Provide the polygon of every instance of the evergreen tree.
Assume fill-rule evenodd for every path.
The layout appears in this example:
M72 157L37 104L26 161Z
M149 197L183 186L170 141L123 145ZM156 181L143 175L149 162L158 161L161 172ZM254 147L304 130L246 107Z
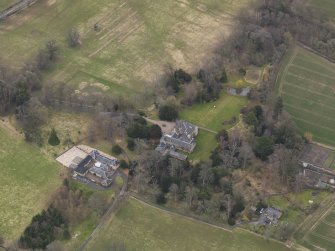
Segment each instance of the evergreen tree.
M225 68L223 68L222 74L220 78L220 82L223 83L227 83L228 82L228 78Z
M256 139L256 145L254 150L257 157L259 157L262 161L267 160L268 156L272 154L273 152L273 140L269 137L264 136Z
M48 141L49 144L53 146L56 146L60 144L60 141L57 135L57 133L55 129L53 128L50 134Z

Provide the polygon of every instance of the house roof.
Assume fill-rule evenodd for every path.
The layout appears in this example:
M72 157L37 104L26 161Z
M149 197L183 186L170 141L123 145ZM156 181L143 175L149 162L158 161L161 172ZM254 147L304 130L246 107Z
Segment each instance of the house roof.
M175 135L165 135L164 134L163 139L166 144L175 146L175 147L188 152L194 151L193 150L196 145L197 144L193 141L195 140L189 141L185 141L182 139L175 137Z
M178 120L177 119L176 124L174 131L176 133L180 136L182 135L186 138L191 139L195 137L198 132L198 127L188 122L180 120Z
M89 163L94 159L89 155L85 157L77 166L74 170L76 172L80 174L85 174L89 168Z
M102 155L99 151L95 150L93 150L90 154L90 156L96 160L96 161L101 163L107 165L111 166L114 170L115 169L119 166L119 161L115 158L110 158Z

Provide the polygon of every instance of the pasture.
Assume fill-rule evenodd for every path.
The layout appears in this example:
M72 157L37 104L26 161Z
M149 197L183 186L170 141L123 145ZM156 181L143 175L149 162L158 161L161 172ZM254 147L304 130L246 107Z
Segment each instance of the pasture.
M62 81L77 87L82 83L92 84L99 83L109 87L108 92L120 95L127 95L136 93L151 86L163 71L165 65L169 63L176 68L180 67L192 72L198 69L203 61L207 58L216 46L215 41L224 34L228 34L234 18L234 13L249 0L195 0L189 1L139 0L40 0L36 4L16 15L0 23L0 61L5 62L14 67L22 66L23 62L33 57L46 41L53 39L60 45L60 59L56 66L46 74L49 80ZM81 35L81 47L73 49L68 47L66 36L71 27L76 27Z
M15 0L2 0L0 3L0 11L5 9L9 7L9 6L15 2Z
M283 96L284 108L293 118L299 131L302 135L307 132L313 133L313 140L328 145L335 145L335 110L334 106L335 98L335 65L321 57L302 48L297 47L289 53L278 79L277 86L279 95Z
M335 20L335 2L332 0L309 0L309 4L314 8L319 11L323 14L327 15L330 18L334 20Z
M241 251L246 250L274 250L278 251L283 250L291 250L280 243L265 239L241 229L237 229L231 232L187 219L180 216L173 215L147 205L131 198L126 201L115 215L107 221L96 237L92 239L88 245L86 250L94 250L99 251L107 250L108 245L112 243L124 243L128 250L190 250L223 250L232 251L237 250Z
M333 205L326 213L326 214L321 216L317 222L317 223L313 225L309 231L307 232L302 240L302 244L311 249L312 250L323 250L334 251L335 249L335 209Z
M0 236L4 237L6 241L12 240L18 237L31 220L32 216L40 212L45 207L50 195L54 192L62 180L58 177L62 168L52 160L47 158L43 155L34 147L26 143L18 136L4 129L0 126L0 199Z

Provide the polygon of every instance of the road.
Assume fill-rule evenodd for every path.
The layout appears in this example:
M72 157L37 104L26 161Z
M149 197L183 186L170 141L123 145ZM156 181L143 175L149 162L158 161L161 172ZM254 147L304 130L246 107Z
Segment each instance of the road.
M126 197L126 192L128 184L128 176L120 170L117 175L123 178L123 185L121 189L120 190L119 194L105 213L101 218L100 222L93 231L77 250L78 251L84 251L90 241L94 238L104 225L112 214L113 213L115 212L119 205Z
M176 216L189 220L202 224L203 224L216 228L224 230L232 233L233 227L226 226L210 223L204 221L196 218L194 217L188 216L166 209L164 209L158 206L153 203L150 203L142 199L135 194L133 193L131 193L131 198L141 203L156 209L169 214L172 215Z

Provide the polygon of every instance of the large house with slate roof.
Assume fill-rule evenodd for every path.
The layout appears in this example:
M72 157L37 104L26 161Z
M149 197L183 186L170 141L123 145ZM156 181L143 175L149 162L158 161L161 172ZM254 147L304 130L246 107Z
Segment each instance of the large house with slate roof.
M57 158L57 162L58 161L72 170L74 174L74 178L82 180L91 181L106 187L110 186L113 180L114 175L119 166L119 162L116 158L102 153L95 149L87 147L79 146L75 146L67 151Z
M165 155L171 155L169 156L182 160L187 160L187 155L175 151L178 150L189 153L193 152L196 146L196 142L195 139L198 134L199 128L196 126L186 121L178 120L176 123L175 127L171 133L172 134L164 134L161 139L159 144L156 148L156 150Z

